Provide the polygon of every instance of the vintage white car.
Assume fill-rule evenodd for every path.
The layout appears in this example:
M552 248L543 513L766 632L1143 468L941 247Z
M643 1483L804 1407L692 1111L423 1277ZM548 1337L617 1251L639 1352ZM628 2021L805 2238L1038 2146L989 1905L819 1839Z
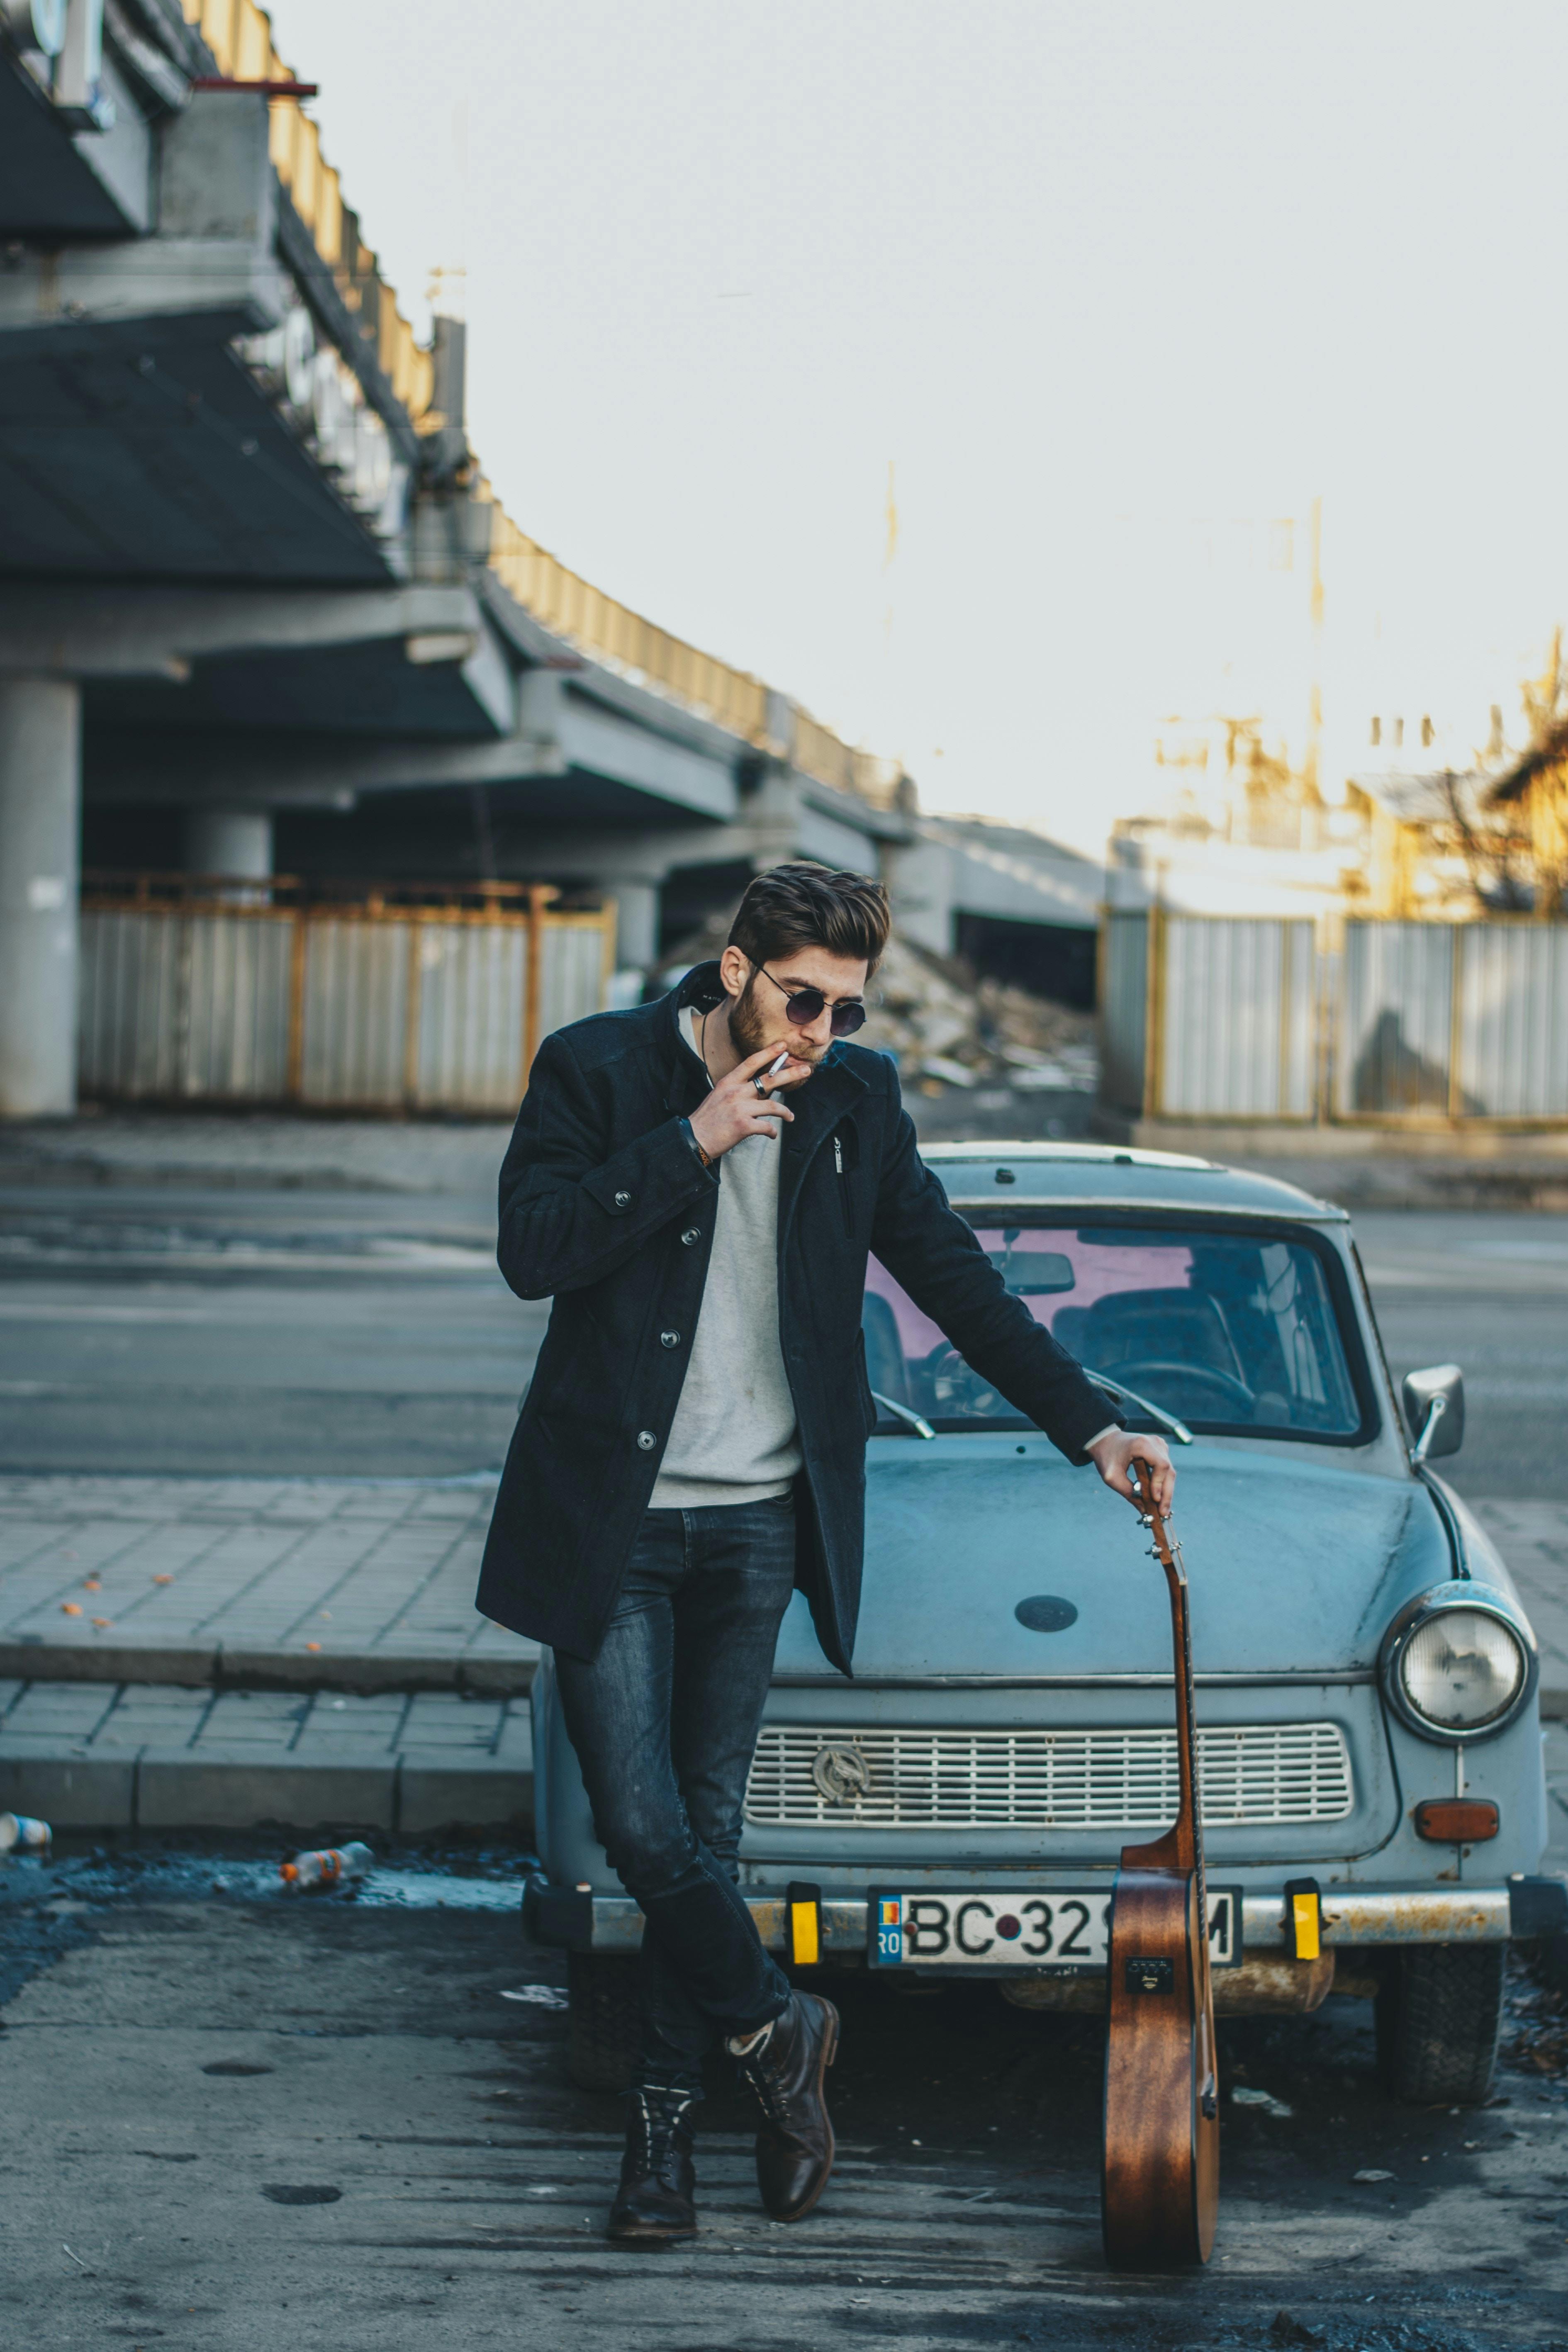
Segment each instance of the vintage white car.
M1455 1366L1409 1377L1396 1400L1345 1213L1279 1181L1186 1157L1088 1144L933 1146L924 1155L1012 1288L1100 1381L1131 1427L1163 1432L1180 1467L1175 1522L1191 1582L1201 1783L1219 2013L1314 2008L1331 1990L1375 2000L1378 2044L1392 2093L1417 2103L1480 2101L1493 2075L1507 1943L1568 1928L1563 1884L1539 1874L1547 1833L1533 1635L1513 1584L1487 1536L1430 1465L1461 1443L1464 1391ZM868 1378L881 1417L868 1446L866 1584L852 1681L828 1668L798 1595L785 1622L745 1801L742 1885L766 1939L801 1967L989 1977L1022 2006L1103 2008L1108 1919L1120 1847L1169 1823L1176 1796L1170 1627L1163 1582L1134 1517L985 1386L873 1260L862 1321ZM629 2064L639 1915L605 1864L544 1659L534 1691L537 1835L543 1866L524 1904L531 1933L568 1948L574 2071L584 2086L618 2087Z

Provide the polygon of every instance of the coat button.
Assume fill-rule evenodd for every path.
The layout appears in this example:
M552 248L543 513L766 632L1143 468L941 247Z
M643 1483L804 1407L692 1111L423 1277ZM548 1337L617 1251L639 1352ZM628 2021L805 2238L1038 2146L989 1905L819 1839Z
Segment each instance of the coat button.
M694 1245L701 1237L700 1230L694 1227L684 1230L679 1237L683 1245L689 1246Z
M647 1452L654 1450L658 1443L656 1433L648 1429L638 1432L636 1442L638 1449Z
M629 1192L623 1191L617 1191L614 1196L614 1203L616 1208L624 1210L631 1205L631 1196Z
M679 1332L672 1329L666 1329L660 1333L660 1344L667 1349L675 1349L679 1343L680 1336Z

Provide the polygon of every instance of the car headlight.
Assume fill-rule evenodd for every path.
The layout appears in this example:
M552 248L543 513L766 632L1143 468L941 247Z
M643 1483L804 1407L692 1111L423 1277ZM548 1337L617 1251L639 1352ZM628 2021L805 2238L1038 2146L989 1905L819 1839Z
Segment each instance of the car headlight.
M1410 1727L1428 1737L1456 1740L1499 1729L1517 1712L1533 1685L1537 1663L1528 1630L1503 1601L1468 1584L1442 1588L1411 1605L1390 1630L1384 1658L1384 1686L1390 1700Z

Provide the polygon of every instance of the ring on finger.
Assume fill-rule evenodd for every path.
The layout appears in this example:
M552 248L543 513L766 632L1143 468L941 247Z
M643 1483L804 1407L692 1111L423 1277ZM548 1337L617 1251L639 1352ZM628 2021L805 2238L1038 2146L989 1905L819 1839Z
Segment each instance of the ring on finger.
M769 1099L769 1091L764 1085L761 1076L754 1074L752 1082L755 1092L759 1097L764 1100Z

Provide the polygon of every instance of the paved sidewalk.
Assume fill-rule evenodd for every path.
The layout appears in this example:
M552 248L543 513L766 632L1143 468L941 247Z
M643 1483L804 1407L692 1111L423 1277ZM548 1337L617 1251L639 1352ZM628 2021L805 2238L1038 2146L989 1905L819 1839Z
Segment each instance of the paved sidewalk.
M473 1608L479 1562L497 1482L482 1475L452 1481L123 1479L69 1475L0 1477L0 1676L397 1692L452 1690L500 1697L527 1692L538 1648L479 1616Z
M477 1614L472 1598L495 1483L489 1476L446 1482L37 1477L0 1478L0 1803L68 1828L368 1828L410 1834L486 1825L528 1834L532 1809L531 1724L526 1695L539 1651Z
M1568 1717L1568 1505L1543 1501L1495 1498L1471 1501L1469 1507L1495 1543L1517 1585L1540 1647L1542 1713L1552 1719Z

